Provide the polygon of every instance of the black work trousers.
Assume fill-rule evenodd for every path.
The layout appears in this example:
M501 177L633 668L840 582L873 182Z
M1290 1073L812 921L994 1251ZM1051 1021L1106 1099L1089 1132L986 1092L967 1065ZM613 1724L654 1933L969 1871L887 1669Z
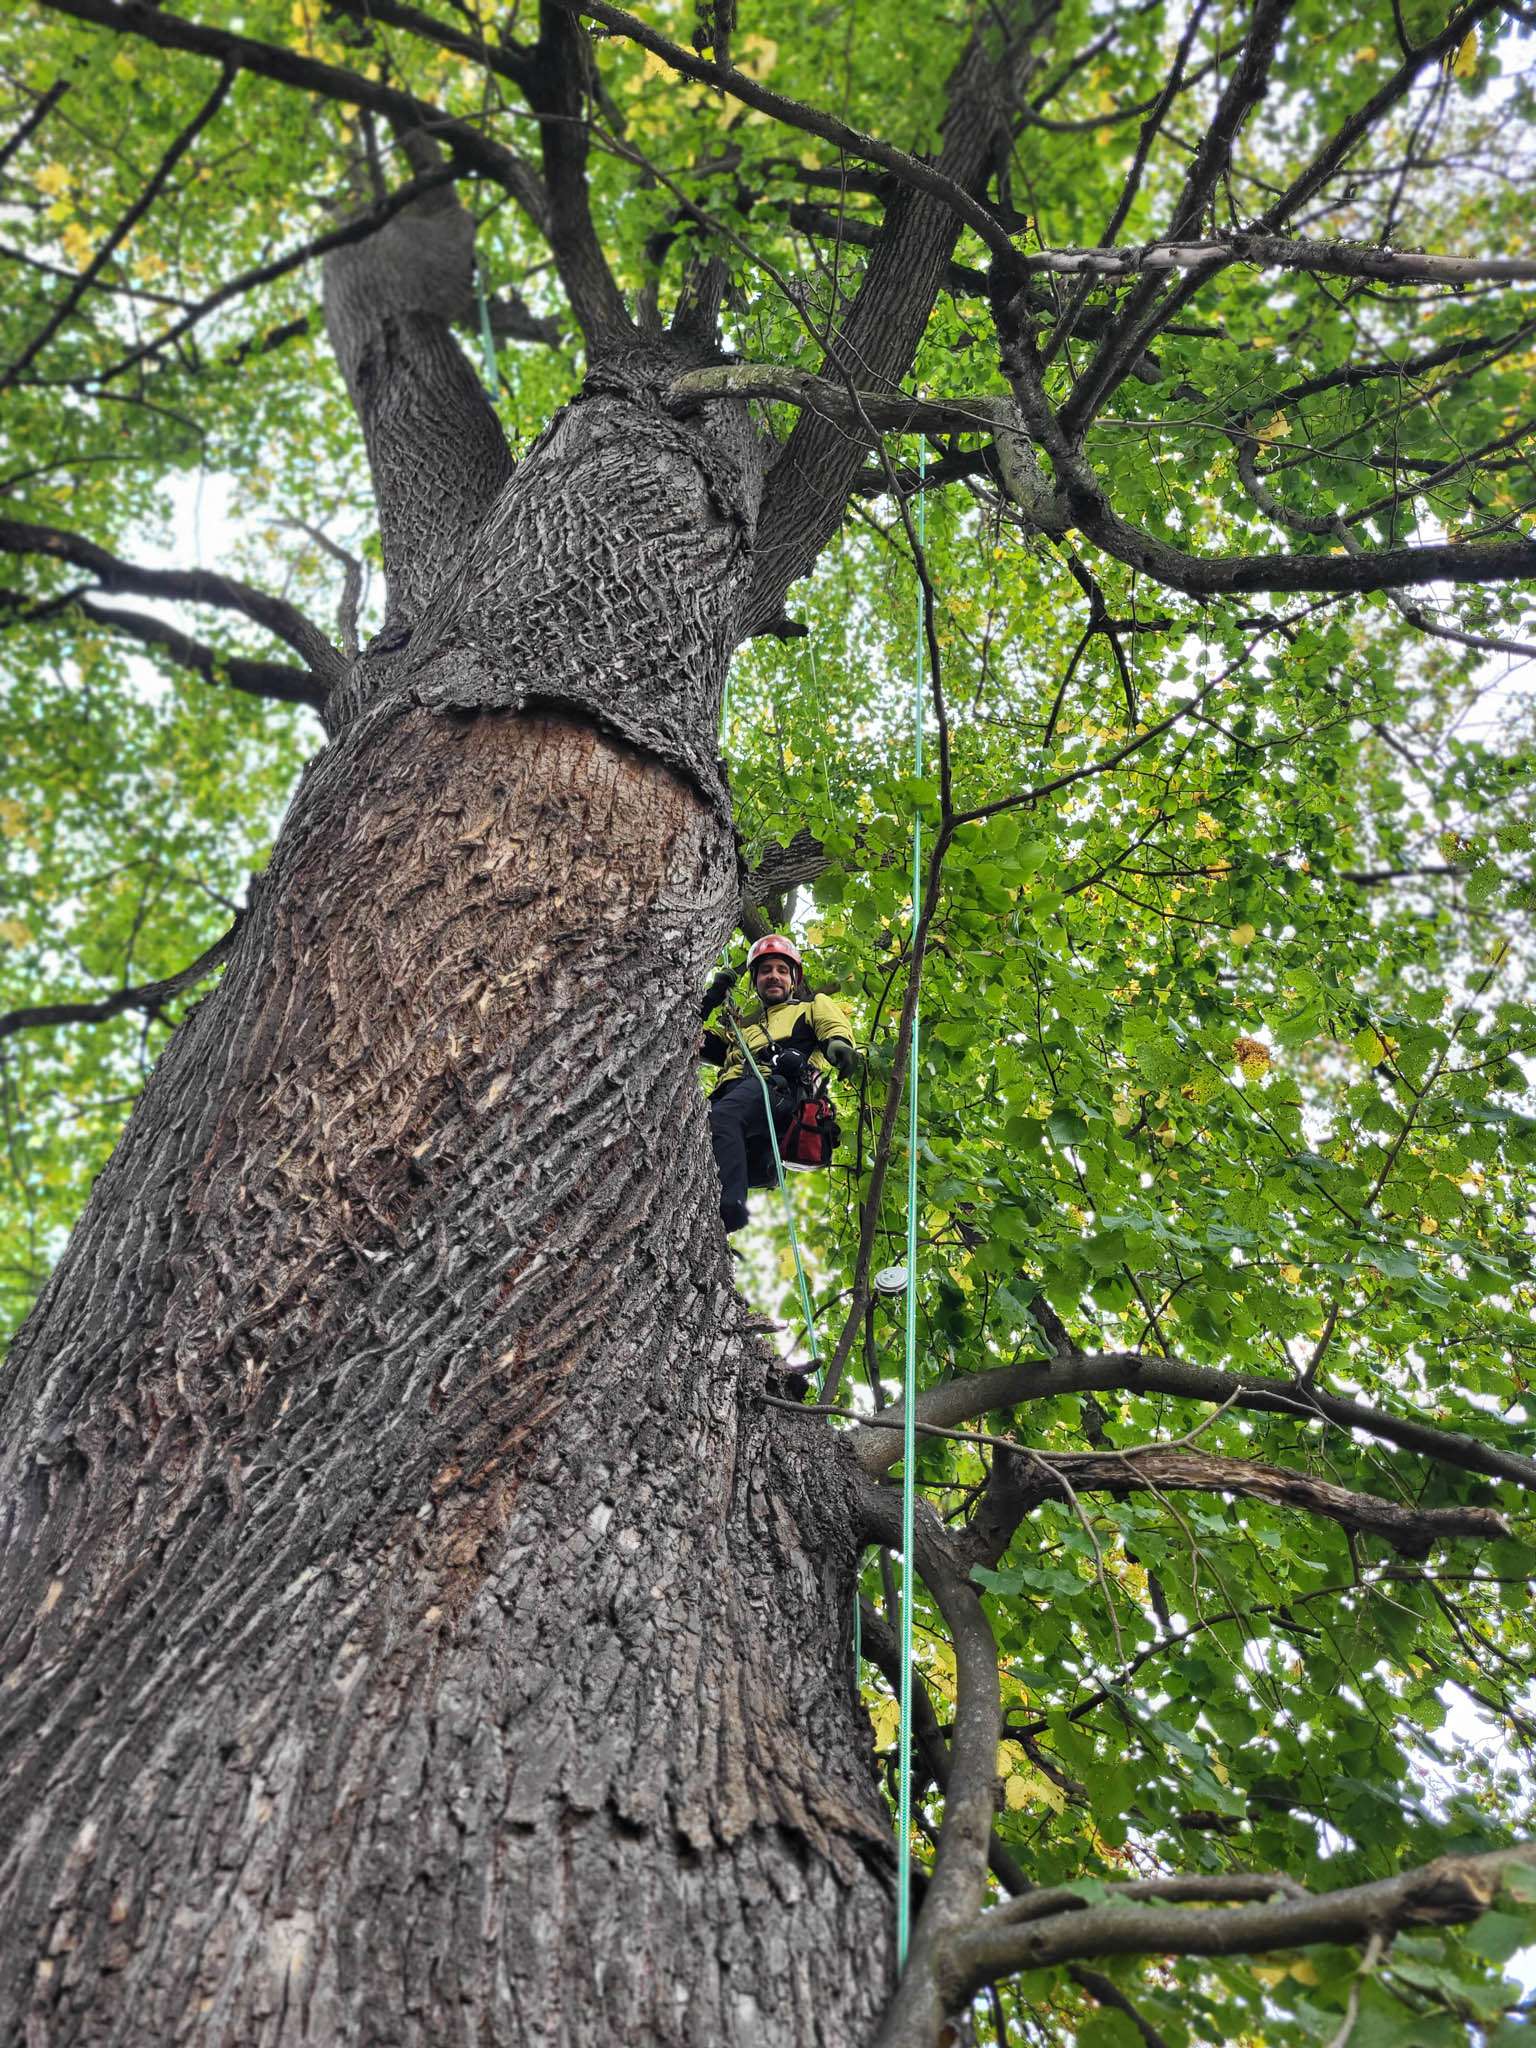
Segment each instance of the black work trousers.
M720 1178L722 1209L745 1203L748 1186L770 1187L776 1185L772 1150L761 1084L750 1073L727 1085L712 1097L709 1111L713 1152ZM773 1105L775 1131L781 1137L794 1111L794 1094L770 1081L767 1088Z

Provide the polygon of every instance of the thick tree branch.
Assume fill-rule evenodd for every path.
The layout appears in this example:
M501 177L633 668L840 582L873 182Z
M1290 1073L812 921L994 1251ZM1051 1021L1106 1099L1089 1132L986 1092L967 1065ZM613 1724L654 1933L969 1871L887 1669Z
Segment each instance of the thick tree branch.
M956 1552L989 1564L1000 1554L1017 1523L1045 1499L1060 1498L1075 1506L1079 1491L1107 1492L1120 1496L1139 1491L1208 1491L1267 1500L1323 1516L1357 1532L1381 1537L1407 1558L1421 1558L1439 1540L1464 1536L1485 1542L1510 1536L1509 1526L1494 1509L1459 1507L1418 1511L1297 1472L1244 1459L1190 1452L1171 1443L1106 1454L1039 1452L1020 1442L988 1432L956 1430L919 1420L917 1432L992 1448L1000 1461L1019 1460L1023 1469L987 1502L985 1519ZM899 1411L868 1420L863 1427L875 1433L902 1430ZM823 1404L805 1413L853 1413Z
M1021 1515L1043 1498L1069 1498L1073 1492L1094 1491L1120 1496L1139 1491L1207 1491L1267 1501L1334 1520L1342 1526L1384 1540L1405 1557L1423 1557L1435 1542L1461 1536L1487 1542L1510 1534L1508 1526L1495 1510L1483 1507L1410 1508L1374 1495L1360 1493L1308 1474L1191 1449L1154 1447L1122 1453L1028 1454L1028 1474L1021 1475L1016 1494Z
M893 2048L899 2042L934 2039L944 2011L937 1958L972 1923L982 1900L992 1836L1001 1699L996 1647L978 1592L952 1558L948 1540L924 1502L915 1529L916 1565L948 1628L955 1654L956 1704L944 1813L933 1869L913 1931L906 1967L878 2038L877 2048ZM901 1499L893 1488L873 1486L861 1490L859 1510L868 1539L896 1548L901 1542Z
M588 143L584 112L591 56L575 14L551 0L542 0L538 42L530 47L469 33L400 0L339 0L338 10L358 20L395 27L514 84L538 117L543 161L545 207L544 228L574 316L589 344L598 351L633 337L633 325L591 220L586 174Z
M893 195L848 315L827 344L824 373L876 391L893 386L907 374L951 260L962 220L946 199L902 185ZM745 629L748 633L781 616L787 588L809 570L838 528L862 467L868 429L852 434L839 424L813 415L800 418L773 468L764 502L755 578ZM949 80L938 168L947 183L964 191L981 190L993 165L1024 58L1023 48L990 23L975 35ZM1010 259L997 245L1000 229L988 239L996 257ZM996 55L989 44L998 33L1004 38Z
M1536 575L1536 542L1525 538L1479 543L1447 543L1355 553L1200 556L1186 553L1127 523L1113 510L1093 470L1046 401L1033 345L1022 332L1012 335L1001 358L1029 437L1046 453L1054 471L1058 495L1043 509L1038 499L1024 506L1026 517L1048 528L1051 516L1063 517L1106 553L1169 587L1194 596L1242 595L1258 592L1378 592L1401 586L1440 581L1461 584L1519 581Z
M922 1771L946 1794L950 1783L950 1754L947 1740L918 1672L911 1673L912 1733ZM898 1634L867 1601L861 1601L861 1637L864 1654L881 1672L894 1692L899 1692L902 1674ZM1067 1972L1074 1982L1097 2002L1125 2014L1137 2028L1148 2048L1166 2048L1166 2043L1123 1992L1100 1973L1074 1964ZM1012 1853L993 1830L987 1851L992 1874L1008 1895L1019 1898L1035 1890Z
M427 191L366 240L331 250L324 261L325 324L364 435L374 487L387 583L386 632L410 625L462 551L513 470L511 458L497 415L452 329L474 314L474 222L450 186ZM396 134L418 182L442 167L442 150L434 137L420 127L401 125Z
M852 389L847 385L790 365L740 363L710 366L689 371L675 379L668 394L673 403L684 408L715 397L787 402L836 425L843 434L854 436L867 446L871 430L902 433L915 431L989 433L1017 422L1010 399L1000 393L955 400L925 399L917 395Z
M524 70L524 85L531 108L538 114L548 206L548 236L555 263L577 321L594 355L633 339L636 331L594 228L590 210L587 176L588 136L584 116L591 49L576 17L558 0L541 0L539 39Z
M239 580L212 571L155 569L127 562L87 538L66 530L0 519L0 552L42 557L71 564L88 572L104 591L159 597L239 612L290 646L303 658L316 681L328 688L340 679L346 664L330 640L295 606Z
M303 704L323 715L328 693L308 669L222 652L149 615L100 605L87 594L80 594L73 603L94 622L167 655L171 660L208 681L273 701Z
M1536 260L1521 258L1480 258L1395 250L1365 244L1232 232L1197 241L1157 241L1133 247L1043 250L1022 255L1017 262L1023 271L1114 280L1201 267L1216 262L1267 269L1278 268L1396 283L1463 284L1476 281L1522 282L1536 279Z
M1472 1857L1447 1857L1389 1879L1312 1896L1275 1898L1263 1904L1202 1910L1124 1902L1089 1905L1080 1901L1045 1919L1027 1917L1039 1894L994 1908L947 1950L943 1960L948 2007L953 2011L983 1985L1005 1975L1088 1957L1259 1954L1326 1943L1362 1942L1410 1927L1457 1925L1476 1918L1493 1905L1506 1872L1536 1864L1536 1842Z
M1210 122L1204 132L1168 225L1167 240L1178 241L1195 232L1228 165L1237 133L1265 93L1290 0L1256 0L1242 46ZM1163 275L1145 276L1128 298L1114 330L1105 337L1075 387L1062 413L1063 427L1074 442L1098 408L1145 351L1144 333L1156 320L1155 308L1163 289Z
M1026 1401L1068 1394L1113 1390L1192 1399L1356 1430L1444 1464L1536 1491L1536 1461L1467 1435L1259 1373L1225 1371L1150 1354L1129 1352L1101 1354L1066 1353L1049 1360L1029 1360L951 1379L918 1395L918 1421L946 1428ZM900 1437L867 1424L852 1436L853 1457L866 1474L877 1477L900 1460ZM900 1405L889 1409L881 1421L900 1420Z
M0 1040L27 1029L104 1021L132 1009L156 1016L176 997L207 978L228 955L245 913L237 912L235 924L189 966L160 981L122 989L100 999L22 1007L0 1015Z

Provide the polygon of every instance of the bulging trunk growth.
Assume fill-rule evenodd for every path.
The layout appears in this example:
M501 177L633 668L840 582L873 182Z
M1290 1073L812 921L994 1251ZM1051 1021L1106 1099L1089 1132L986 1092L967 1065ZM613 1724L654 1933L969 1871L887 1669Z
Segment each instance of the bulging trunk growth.
M797 2043L867 2039L888 1983L888 1832L871 1778L849 1642L855 1546L848 1477L831 1441L777 1419L759 1398L768 1361L732 1285L692 1062L698 988L731 923L737 868L712 735L751 560L757 472L746 423L725 406L680 423L629 373L570 407L453 550L456 566L344 686L334 740L305 776L222 983L178 1031L16 1351L5 1395L1 1846L4 2036L43 2043Z

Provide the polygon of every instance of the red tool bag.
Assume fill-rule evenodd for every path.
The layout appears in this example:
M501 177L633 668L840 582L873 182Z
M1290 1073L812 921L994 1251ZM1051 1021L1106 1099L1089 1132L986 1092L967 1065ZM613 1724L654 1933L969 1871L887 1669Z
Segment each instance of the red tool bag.
M783 1165L787 1170L812 1171L829 1166L841 1135L832 1103L826 1093L816 1093L799 1103L779 1139L779 1149Z

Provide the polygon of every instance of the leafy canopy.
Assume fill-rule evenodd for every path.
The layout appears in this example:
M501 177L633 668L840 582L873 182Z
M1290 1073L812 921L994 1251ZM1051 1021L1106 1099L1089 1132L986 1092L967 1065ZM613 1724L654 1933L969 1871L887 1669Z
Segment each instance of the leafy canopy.
M926 674L927 772L913 776L909 739L921 590L898 497L915 482L915 438L874 446L840 536L790 602L804 637L755 639L736 658L723 737L749 863L809 834L800 896L768 902L854 1013L868 1057L836 1170L797 1195L828 1347L859 1262L859 1233L910 963L912 817L943 839L922 978L919 1324L924 1384L1071 1347L1271 1375L1533 1456L1531 1224L1533 716L1529 580L1189 596L1101 545L1103 531L1028 517L979 408L1011 389L985 247L967 231L918 349L911 388L962 408L929 434L924 551L937 672ZM1529 1809L1529 1521L1519 1488L1337 1426L1139 1392L1133 1374L1100 1395L1048 1395L980 1420L1038 1453L1177 1441L1424 1510L1493 1504L1517 1534L1414 1554L1336 1520L1240 1490L1105 1489L1042 1501L982 1577L1000 1653L1006 1717L996 1834L1037 1883L1081 1887L1153 1871L1275 1870L1322 1889L1510 1839ZM28 354L214 88L210 62L36 9L0 23L9 130L47 108L0 167L12 286L0 315L6 520L70 533L141 563L175 548L329 617L349 551L368 573L360 623L378 623L378 555L363 449L319 320L315 264L301 263L188 320L220 288L323 235L406 176L389 123L352 102L245 70L47 343ZM1288 264L1227 266L1162 328L1084 427L1084 458L1117 517L1182 556L1335 556L1532 535L1529 281L1379 281ZM215 651L206 676L111 618L99 575L8 541L0 1010L100 997L182 968L223 932L320 729L311 710L236 682L236 664L275 655L259 625L210 607L157 608ZM819 371L892 189L848 152L597 33L588 184L597 233L628 301L670 315L692 258L725 265L724 346L750 363ZM1495 260L1527 248L1531 53L1516 21L1488 8L1394 99L1403 53L1445 30L1439 6L1339 8L1290 8L1263 104L1191 234L1252 224L1378 96L1389 97L1286 228L1319 241ZM1250 23L1242 10L1064 3L1042 17L992 200L1021 253L1142 244L1165 232ZM1460 2041L1507 2010L1500 1968L1529 1929L1517 1894L1465 1935L1407 1935L1363 1975L1356 1950L1115 1970L1164 2040L1329 2040L1349 2008L1358 2047ZM25 1310L186 996L148 1013L0 1038L6 1312ZM937 10L766 4L744 13L728 53L748 77L918 154L937 150L961 31ZM533 145L522 96L488 63L359 7L203 0L197 20L424 100L520 149ZM466 174L504 426L520 450L579 385L583 352L539 228L493 183ZM1019 287L1044 397L1064 409L1139 282L1039 268ZM1062 1969L1019 1978L985 2019L1103 2048L1147 2036ZM995 1461L991 1446L927 1437L919 1480L942 1510L964 1510ZM896 1394L898 1322L875 1305L851 1353L858 1407ZM918 1663L941 1724L955 1708L954 1653L924 1605ZM782 1227L763 1196L752 1271L797 1320ZM903 1256L903 1175L890 1175L863 1250L878 1265ZM894 1700L866 1666L877 1744L894 1744ZM478 40L474 12L435 0L420 19ZM692 15L658 7L647 21L686 46ZM796 409L762 400L765 430L787 436Z

